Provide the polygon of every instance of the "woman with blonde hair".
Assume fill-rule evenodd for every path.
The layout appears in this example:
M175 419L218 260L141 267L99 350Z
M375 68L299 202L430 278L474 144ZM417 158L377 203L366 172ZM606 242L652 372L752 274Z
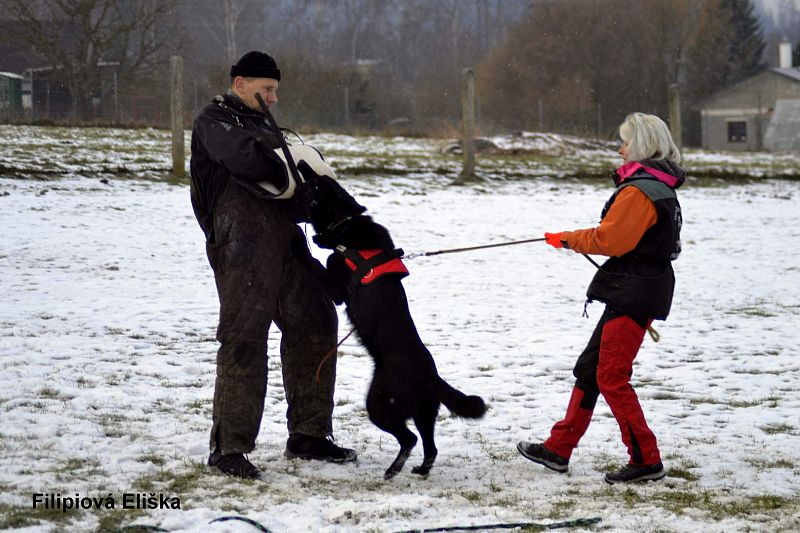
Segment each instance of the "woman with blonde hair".
M625 162L612 174L616 189L603 208L599 226L593 228L545 234L548 243L556 248L567 248L583 254L596 254L610 257L599 268L587 291L587 303L596 300L604 302L606 307L585 349L579 357L573 372L576 379L565 418L552 427L549 438L543 443L520 442L517 449L524 457L560 473L566 472L571 454L588 427L598 396L602 394L618 424L630 458L628 465L620 470L606 474L604 479L608 484L661 479L666 476L655 436L647 424L636 394L630 383L633 363L650 323L655 319L665 320L670 310L674 287L674 276L671 263L680 253L681 210L675 190L683 184L686 174L679 165L681 157L665 123L656 116L633 112L619 128L622 145L619 152Z

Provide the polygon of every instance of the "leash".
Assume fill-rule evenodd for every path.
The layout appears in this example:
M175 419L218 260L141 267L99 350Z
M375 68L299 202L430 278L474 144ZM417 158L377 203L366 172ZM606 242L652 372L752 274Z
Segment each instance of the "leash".
M492 529L512 529L525 528L526 531L542 531L556 529L595 525L603 520L599 517L592 518L585 518L547 524L528 522L491 524L476 526L459 526L432 528L417 529L401 531L396 533L422 533L439 532L462 531L480 531Z
M536 242L541 242L547 240L544 238L537 238L525 240L512 241L501 243L460 248L446 249L436 251L422 252L417 252L409 254L404 257L407 259L412 259L418 257L434 256L437 255L462 252L506 246L529 243Z
M656 329L652 325L648 325L646 329L647 332L650 336L653 341L657 343L660 341L660 335ZM601 268L599 264L595 261L587 254L581 254L599 270ZM588 314L586 314L586 305L584 308L584 312L588 318Z
M529 531L540 531L576 527L590 526L602 522L601 517L582 518L546 524L529 522L490 524L479 526L459 526L432 528L405 530L397 533L420 533L462 531L476 531L492 529L514 529L525 528ZM237 521L245 523L263 533L273 533L266 526L255 520L242 516L225 516L212 520L209 524L217 522ZM165 532L169 530L151 525L129 525L113 530L117 533L160 532Z
M335 355L339 347L356 331L354 327L337 345L337 346L331 349L322 360L319 365L316 372L316 382L320 384L320 376L321 370L324 365L329 359Z
M425 257L453 253L457 253L469 251L522 244L545 241L546 237L530 239L493 244L440 250L425 252L416 252L406 255L405 259L410 260L419 257ZM647 331L651 338L656 343L660 341L660 334L652 326L648 326ZM600 265L587 254L582 254L590 263L598 269L600 269Z

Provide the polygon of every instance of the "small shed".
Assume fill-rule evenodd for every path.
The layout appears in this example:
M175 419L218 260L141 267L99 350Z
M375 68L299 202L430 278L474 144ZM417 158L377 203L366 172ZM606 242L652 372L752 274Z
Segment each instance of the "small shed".
M22 86L23 76L8 72L0 72L0 116L6 117L18 115L22 113Z
M740 151L769 148L765 143L765 135L775 113L779 111L777 105L779 100L787 100L800 99L800 68L768 68L748 79L713 95L704 102L701 111L702 145L704 149ZM771 135L769 143L782 143L778 138L785 129L781 127Z
M800 152L800 99L783 99L777 101L775 109L765 134L764 145L767 150L778 152Z

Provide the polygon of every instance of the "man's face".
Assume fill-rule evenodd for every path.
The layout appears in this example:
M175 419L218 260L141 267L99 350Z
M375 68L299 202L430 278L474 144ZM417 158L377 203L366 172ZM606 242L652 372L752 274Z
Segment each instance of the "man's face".
M247 106L256 111L260 111L261 109L255 96L259 92L268 108L277 103L277 91L279 83L277 80L270 78L248 78L237 76L232 80L232 92L242 100Z

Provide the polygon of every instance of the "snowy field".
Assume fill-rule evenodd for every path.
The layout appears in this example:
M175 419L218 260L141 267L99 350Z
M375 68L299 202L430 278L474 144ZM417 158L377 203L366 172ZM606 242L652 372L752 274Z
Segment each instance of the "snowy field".
M601 476L628 460L615 422L603 400L566 476L553 473L518 456L516 441L542 439L564 412L572 384L571 369L602 311L600 304L589 306L590 320L581 317L583 297L594 268L579 255L536 244L410 260L405 284L419 333L434 354L441 375L464 392L482 395L491 407L483 421L462 421L442 409L436 430L439 459L427 480L410 473L423 456L419 445L403 472L388 483L381 474L397 453L397 443L367 421L364 399L373 363L352 337L340 350L334 418L335 438L359 452L359 463L342 466L290 461L282 456L287 433L276 329L271 332L268 398L257 449L249 458L264 471L264 481L235 481L205 469L215 367L217 296L185 184L151 180L166 161L163 132L109 130L102 139L75 140L75 131L1 127L0 167L0 200L0 529L35 532L106 531L132 524L150 524L167 530L205 533L257 531L243 522L208 523L219 516L244 515L277 532L387 532L434 527L515 522L551 523L576 518L602 518L599 524L570 531L669 532L799 531L800 522L800 180L754 180L731 182L691 179L680 192L684 215L684 253L676 263L677 290L670 320L656 324L662 342L644 341L632 379L659 442L669 477L649 485L606 486ZM369 139L362 140L322 134L313 138L340 171L342 183L388 228L406 253L538 237L542 232L592 226L611 190L611 183L554 178L491 180L469 187L449 187L459 160L438 155L435 142ZM32 508L34 493L116 499L116 509L58 511ZM180 509L123 510L124 492L180 499ZM364 170L390 164L395 152L410 172L383 173ZM58 171L58 178L39 175L37 164ZM20 160L37 179L21 179ZM724 156L740 166L748 157ZM350 331L342 314L340 336Z

